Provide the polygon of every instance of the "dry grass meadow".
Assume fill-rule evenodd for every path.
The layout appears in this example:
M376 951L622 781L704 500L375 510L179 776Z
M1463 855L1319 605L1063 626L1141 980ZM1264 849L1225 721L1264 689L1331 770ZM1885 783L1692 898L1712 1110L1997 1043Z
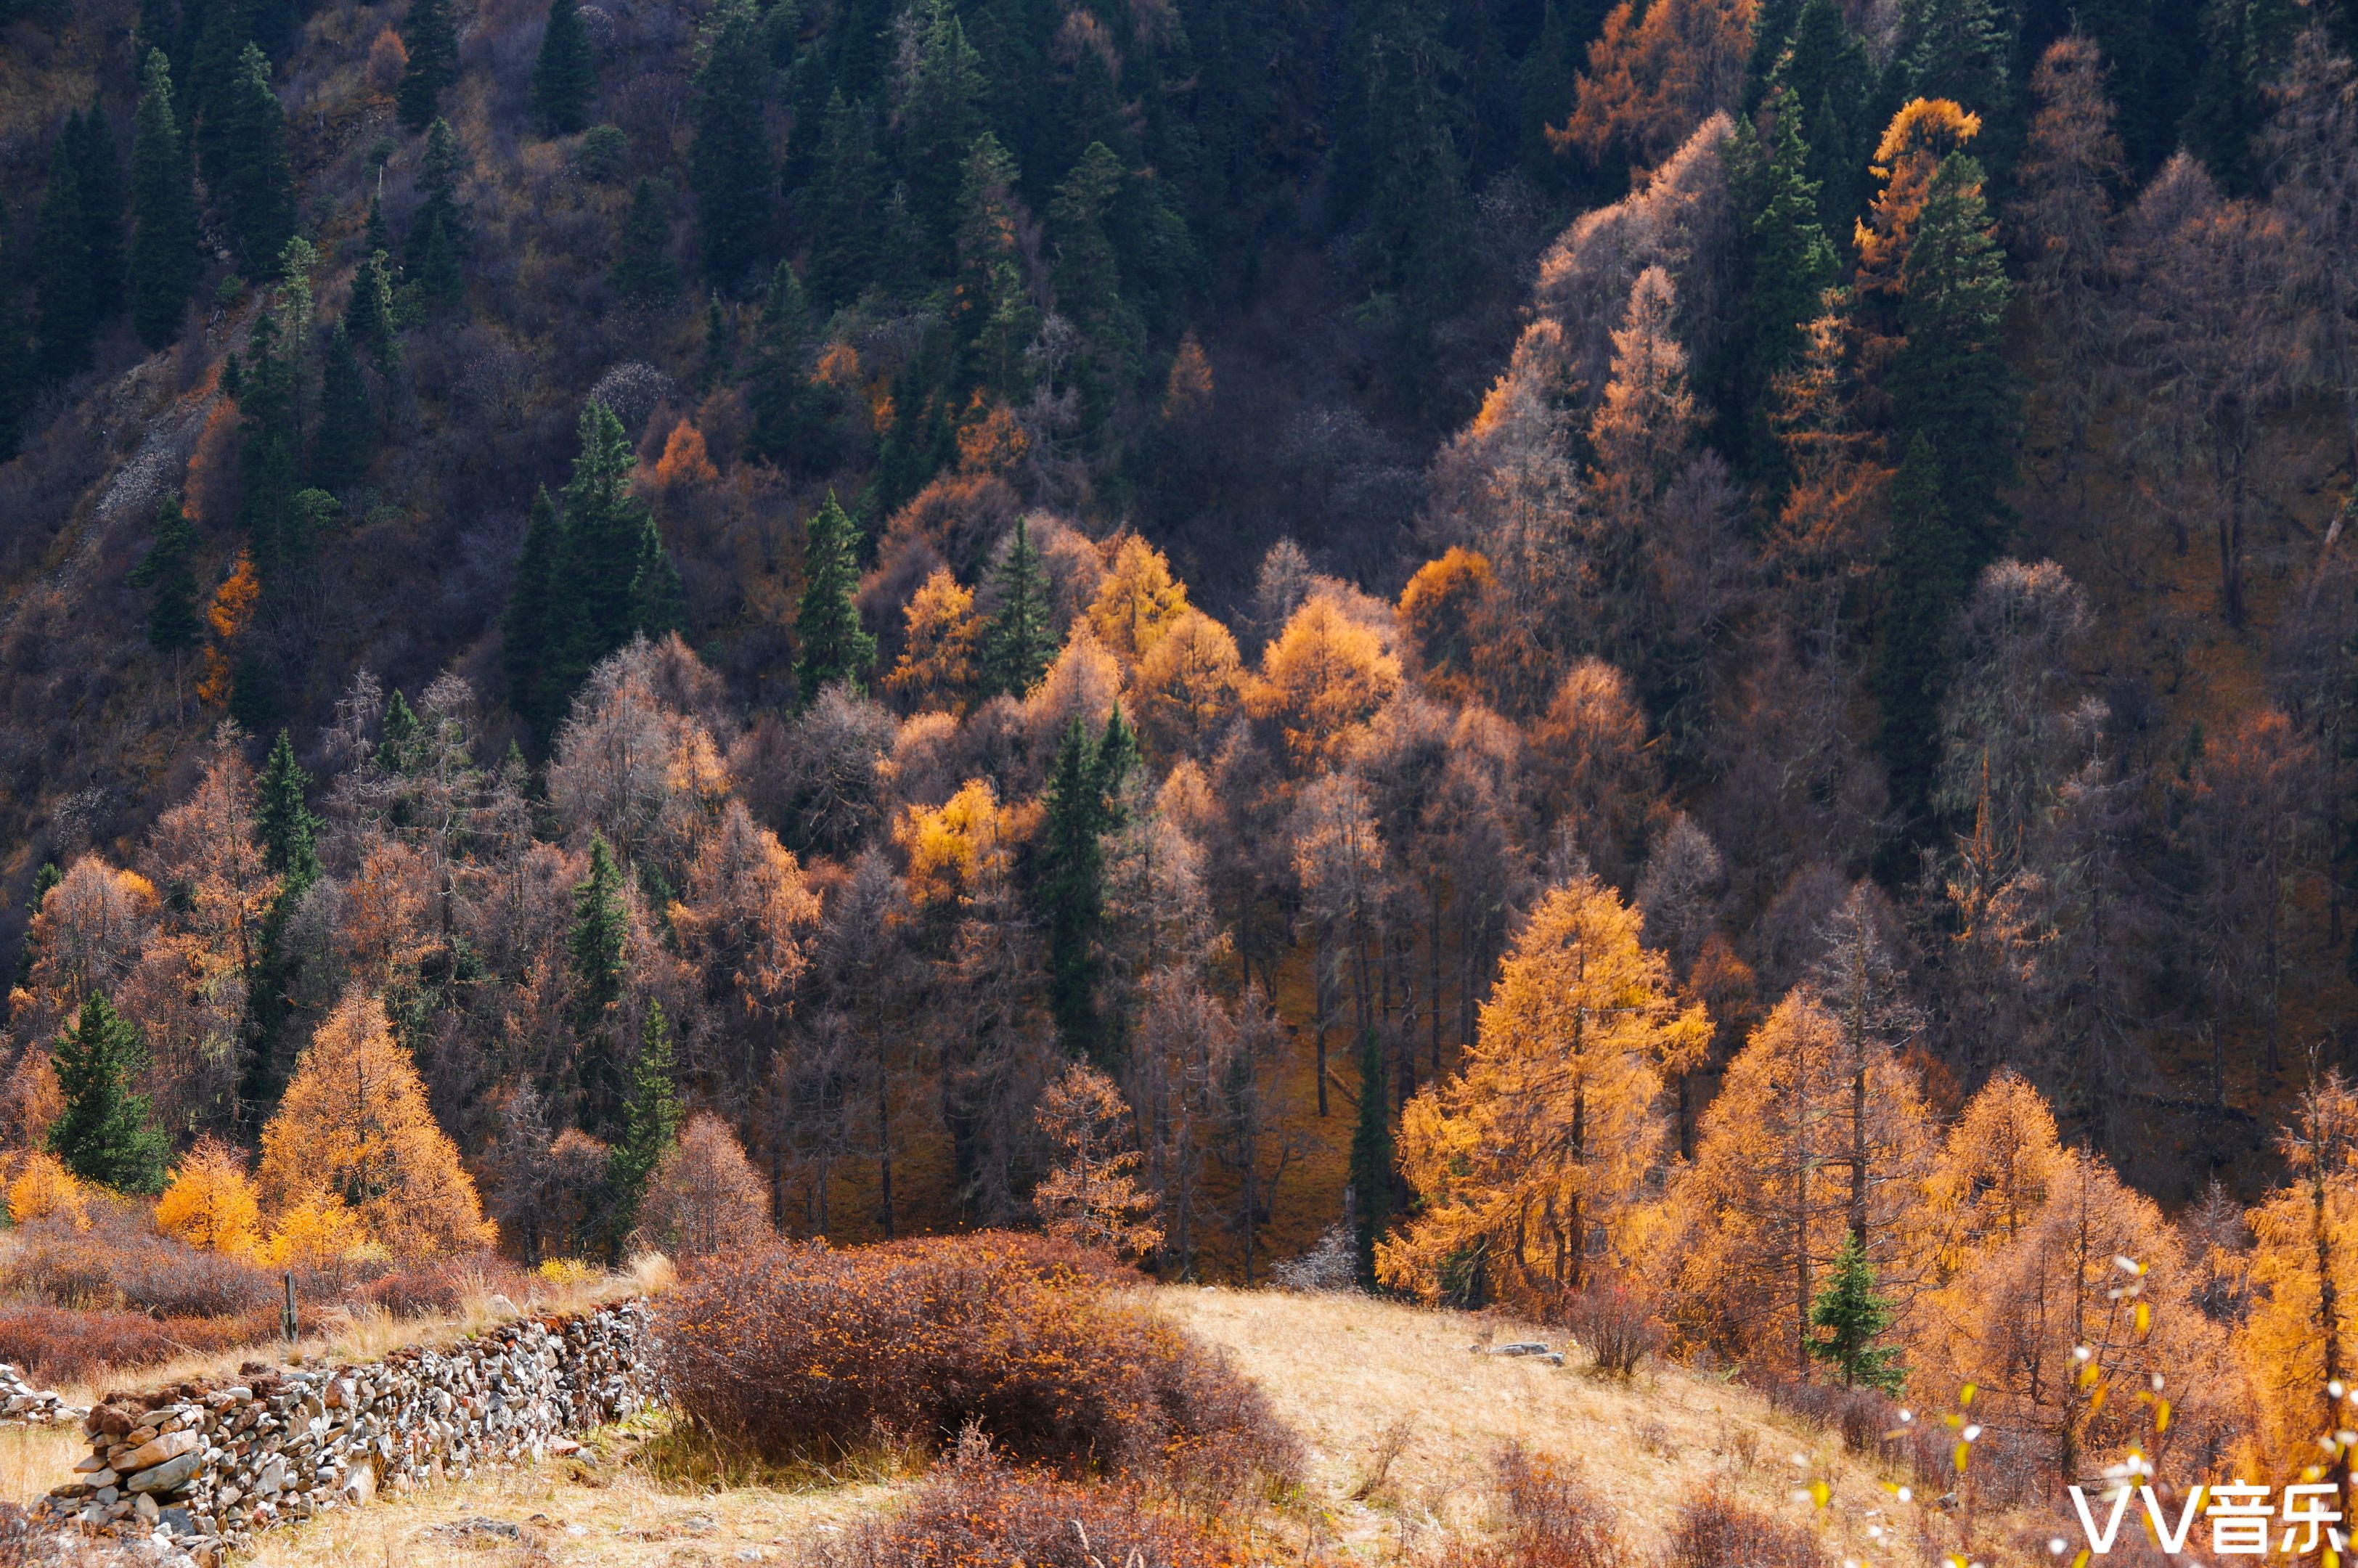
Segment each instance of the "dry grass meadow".
M1470 1355L1476 1341L1552 1336L1509 1322L1363 1299L1168 1285L1150 1292L1158 1308L1233 1357L1306 1440L1311 1465L1302 1495L1268 1505L1247 1524L1249 1562L1374 1563L1435 1561L1454 1537L1487 1537L1499 1523L1492 1480L1496 1455L1510 1443L1574 1465L1610 1511L1636 1563L1655 1555L1681 1503L1714 1487L1785 1519L1814 1519L1830 1563L1907 1561L1868 1535L1878 1524L1914 1542L1939 1521L1920 1504L1902 1505L1838 1439L1736 1385L1651 1363L1627 1384L1540 1359ZM905 1473L721 1475L695 1461L658 1419L599 1433L582 1455L495 1473L273 1532L248 1560L258 1568L384 1568L439 1562L486 1568L679 1568L795 1560L797 1545L892 1503L911 1479ZM74 1444L57 1433L0 1433L0 1480L13 1498L37 1495L70 1465ZM1805 1480L1825 1480L1833 1500L1822 1512L1793 1495Z

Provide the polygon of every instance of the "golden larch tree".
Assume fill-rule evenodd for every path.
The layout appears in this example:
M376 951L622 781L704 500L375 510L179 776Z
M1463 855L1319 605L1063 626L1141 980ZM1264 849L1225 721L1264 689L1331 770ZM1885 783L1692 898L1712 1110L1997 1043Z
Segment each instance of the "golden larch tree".
M1237 709L1244 676L1237 641L1225 626L1190 606L1166 624L1133 672L1131 702L1142 734L1158 753L1168 756L1188 753L1216 741Z
M960 585L947 567L940 567L932 572L903 609L904 643L896 664L882 682L886 693L909 711L940 710L961 717L974 693L982 626L974 611L974 592Z
M1965 1270L1981 1254L2016 1239L2044 1206L2067 1162L2051 1109L2040 1093L2010 1068L2001 1068L1968 1104L1948 1133L1926 1193L1937 1277L1944 1281Z
M1276 721L1289 753L1303 767L1328 764L1346 752L1356 731L1401 687L1401 667L1374 630L1353 620L1333 594L1314 593L1293 615L1279 636L1264 649L1260 675L1248 692L1248 708L1257 717Z
M356 1215L371 1238L399 1258L423 1257L490 1246L497 1228L483 1217L474 1182L460 1165L456 1148L433 1118L422 1080L409 1054L395 1039L381 999L355 988L329 1013L300 1056L278 1109L264 1130L257 1183L264 1206L276 1217L332 1196Z
M157 1230L194 1246L236 1257L250 1257L259 1249L262 1240L259 1202L242 1152L225 1142L210 1138L200 1141L182 1159L157 1205L155 1221Z
M1456 1076L1422 1090L1402 1113L1399 1164L1422 1203L1404 1232L1379 1244L1378 1268L1383 1281L1429 1298L1441 1292L1445 1274L1475 1265L1502 1299L1531 1306L1586 1283L1597 1258L1619 1255L1624 1230L1666 1136L1663 1074L1693 1066L1709 1041L1710 1024L1701 1006L1677 998L1665 957L1640 945L1641 915L1591 874L1550 889L1531 915L1480 1015L1478 1033Z
M2358 1096L2338 1074L2330 1074L2301 1095L2294 1120L2278 1141L2292 1178L2247 1216L2255 1242L2249 1271L2255 1297L2238 1343L2261 1414L2261 1433L2268 1456L2288 1473L2311 1466L2340 1487L2341 1511L2349 1516L2354 1500L2352 1445L2335 1438L2358 1422Z
M678 1139L652 1173L641 1208L636 1241L680 1259L745 1249L775 1238L770 1221L770 1192L726 1122L708 1111L692 1115Z
M1727 1070L1721 1091L1702 1119L1693 1162L1675 1185L1671 1201L1688 1238L1677 1281L1687 1331L1730 1357L1763 1358L1789 1375L1808 1376L1812 1308L1830 1265L1854 1230L1854 1168L1863 1159L1864 1247L1882 1293L1905 1315L1924 1251L1920 1221L1921 1187L1932 1162L1935 1137L1914 1076L1889 1052L1873 1053L1862 1063L1845 1041L1842 1020L1805 986L1789 994L1752 1034Z
M1044 1091L1035 1118L1042 1131L1057 1151L1054 1166L1033 1192L1033 1204L1048 1234L1133 1259L1153 1251L1163 1242L1163 1228L1154 1221L1155 1198L1139 1190L1134 1173L1143 1158L1134 1146L1130 1106L1110 1076L1086 1064L1076 1064Z
M1148 654L1170 625L1188 608L1185 587L1174 577L1165 556L1134 534L1124 534L1115 546L1112 561L1087 611L1088 619L1101 642L1127 665L1134 665Z

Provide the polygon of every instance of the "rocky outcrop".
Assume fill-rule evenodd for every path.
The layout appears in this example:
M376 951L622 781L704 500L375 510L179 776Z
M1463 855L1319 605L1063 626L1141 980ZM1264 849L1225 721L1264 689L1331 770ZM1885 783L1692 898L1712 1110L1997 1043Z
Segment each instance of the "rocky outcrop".
M654 1393L646 1303L633 1301L574 1317L518 1320L445 1349L406 1348L370 1365L245 1366L240 1384L181 1385L140 1399L114 1396L87 1414L92 1451L45 1502L50 1518L92 1534L156 1541L175 1560L216 1568L225 1554L276 1523L366 1501L381 1488L404 1491L443 1476L466 1477L479 1466L536 1458L579 1447L568 1435L636 1413Z
M26 1380L16 1367L0 1362L0 1422L50 1423L61 1421L79 1420L87 1414L85 1408L67 1403L54 1391L37 1389Z

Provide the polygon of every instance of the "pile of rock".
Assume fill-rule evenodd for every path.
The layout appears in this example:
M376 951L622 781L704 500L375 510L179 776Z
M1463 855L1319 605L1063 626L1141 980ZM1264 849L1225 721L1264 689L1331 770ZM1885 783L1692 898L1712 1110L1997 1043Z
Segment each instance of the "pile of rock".
M16 1367L0 1362L0 1422L18 1422L39 1424L83 1418L88 1412L84 1408L66 1403L57 1392L35 1388L25 1379Z
M440 1476L464 1477L480 1465L535 1458L577 1447L565 1435L630 1416L654 1393L645 1303L633 1301L580 1316L511 1323L444 1350L406 1348L372 1366L246 1366L239 1385L181 1385L138 1399L114 1395L88 1413L93 1451L45 1502L50 1517L87 1532L122 1539L150 1539L205 1568L276 1523L367 1500L382 1487L404 1491Z

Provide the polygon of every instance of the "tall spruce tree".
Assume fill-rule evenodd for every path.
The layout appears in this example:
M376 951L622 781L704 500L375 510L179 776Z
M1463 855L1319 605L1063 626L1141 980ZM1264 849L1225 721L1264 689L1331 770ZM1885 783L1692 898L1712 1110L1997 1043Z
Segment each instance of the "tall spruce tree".
M1951 154L1933 175L1902 270L1904 343L1893 362L1889 383L1902 449L1919 435L1930 442L1944 476L1949 516L1976 545L1974 570L1996 551L2003 508L1999 492L2013 480L2020 422L2018 384L2001 351L2001 328L2012 288L1984 197L1982 167L1967 154Z
M1868 192L1868 168L1879 127L1873 123L1877 84L1875 70L1863 40L1845 20L1839 0L1809 0L1801 6L1789 43L1775 64L1768 88L1779 100L1779 115L1798 113L1807 153L1806 177L1817 186L1817 211L1827 237L1839 253L1848 251L1855 222L1864 212Z
M280 310L264 310L251 332L237 395L240 412L240 471L244 490L239 514L254 567L266 589L284 589L301 564L304 545L294 500L298 492L302 438L300 340L302 321L287 321Z
M185 82L189 140L198 168L209 185L217 186L227 178L230 166L229 150L234 129L234 105L243 49L249 40L243 7L230 0L210 0L194 27L182 29L189 51L184 76L176 57L176 82Z
M687 629L684 586L675 560L664 545L653 514L645 517L631 588L633 633L655 641Z
M925 248L924 265L936 276L948 272L958 218L958 196L964 162L983 124L982 111L986 89L980 60L950 0L921 0L913 16L916 33L914 71L899 117L903 132L901 168L912 215Z
M980 673L984 696L1004 693L1020 698L1030 691L1045 672L1054 651L1044 574L1037 549L1029 541L1026 522L1018 516L1008 555L996 574L1000 603L984 632Z
M197 646L202 633L197 605L199 589L193 567L198 539L185 514L180 495L174 491L159 504L149 550L130 574L130 582L148 594L146 633L149 644L159 652L178 654Z
M621 1129L609 1155L608 1180L613 1237L617 1246L635 1225L649 1177L676 1140L686 1113L678 1097L673 1031L660 1002L651 1002L623 1095Z
M826 107L813 178L799 197L801 228L810 235L806 283L812 295L823 308L847 304L877 281L885 222L881 168L865 106L848 102L839 88L833 92Z
M359 483L373 456L377 441L376 417L368 384L346 325L340 321L330 331L322 357L318 425L311 444L310 483L331 493Z
M1807 175L1809 157L1797 105L1780 103L1776 119L1774 150L1762 175L1762 201L1750 227L1752 241L1747 255L1751 275L1745 306L1740 396L1745 417L1744 442L1747 468L1766 481L1781 469L1781 449L1768 419L1772 379L1790 368L1800 355L1808 324L1820 313L1823 292L1837 276L1838 262L1819 219L1816 185Z
M1065 1053L1106 1065L1104 1030L1097 1000L1104 899L1102 836L1107 825L1107 804L1097 766L1097 750L1077 716L1065 729L1048 781L1039 856L1037 897L1046 935L1049 1008Z
M1360 1288L1372 1291L1379 1287L1375 1267L1377 1243L1388 1228L1393 1207L1395 1172L1394 1138L1383 1048L1374 1029L1362 1030L1358 1051L1358 1102L1349 1159L1355 1263Z
M411 0L399 31L406 53L406 65L395 94L399 122L411 132L422 131L439 115L441 93L456 81L458 58L456 31L449 0Z
M1101 142L1091 144L1057 189L1047 210L1056 256L1051 271L1059 308L1089 337L1118 360L1137 341L1136 325L1122 298L1120 262L1106 224L1126 175L1119 157Z
M503 659L510 707L544 740L552 735L562 712L557 702L555 665L562 627L557 612L555 597L565 552L564 527L546 485L536 489L503 623Z
M79 185L82 222L92 275L92 302L96 320L103 325L122 313L126 305L125 198L122 166L113 132L99 106L93 102L70 130L81 171Z
M555 135L568 135L582 130L597 84L595 62L577 0L550 0L543 38L529 82L529 104L544 127Z
M17 454L37 392L39 378L29 315L26 307L26 270L22 232L11 224L4 204L0 204L0 463Z
M618 419L603 404L593 400L585 406L579 427L579 449L564 497L565 540L554 601L561 622L549 662L555 682L543 699L563 708L592 666L629 641L633 626L633 584L636 576L647 509L630 484L637 459Z
M79 156L78 115L69 115L54 142L49 175L40 204L33 254L39 375L45 382L60 382L88 367L99 321L95 272L91 255Z
M356 348L363 350L380 374L391 375L398 362L396 330L387 254L381 249L366 254L355 269L343 326Z
M1810 1316L1811 1326L1823 1334L1809 1343L1810 1355L1833 1368L1845 1386L1875 1389L1896 1397L1904 1388L1907 1375L1898 1348L1876 1344L1896 1317L1888 1302L1877 1292L1873 1271L1857 1235L1847 1236L1833 1262L1826 1283L1814 1299Z
M616 295L633 303L651 306L668 304L678 293L681 280L669 254L670 239L669 192L663 181L647 176L638 180L620 230L606 281Z
M64 1106L49 1130L49 1147L77 1177L116 1191L146 1195L161 1189L169 1144L153 1122L150 1099L133 1088L148 1058L140 1027L118 1013L103 992L92 990L85 997L74 1023L58 1036L51 1054Z
M775 168L763 120L771 70L752 0L722 0L704 29L694 83L693 132L689 154L690 181L697 198L702 259L707 281L715 288L733 292L741 286L770 243L775 229Z
M783 468L815 468L823 457L824 432L819 406L822 391L811 385L807 364L810 327L807 299L790 262L780 262L764 305L747 393L752 422L747 445L753 453Z
M129 302L133 327L147 348L159 351L178 338L200 267L195 200L188 157L175 106L169 65L161 49L150 50L143 74L143 91L135 116L131 177L132 206L135 222L129 270Z
M1032 337L1033 323L1022 290L1014 192L1020 176L1014 160L992 132L984 131L967 154L961 183L950 306L950 324L962 361L962 380L1001 396L1012 394L1020 352Z
M280 730L256 782L255 824L267 868L291 886L308 887L316 881L320 869L317 852L317 836L320 822L307 806L310 777L296 756L288 732Z
M221 155L222 170L213 188L213 200L222 208L227 229L250 276L268 271L295 231L293 177L287 152L284 113L270 85L270 63L258 47L246 44L229 88L224 113L226 130Z
M282 1093L293 1051L284 1048L291 1012L287 991L297 960L286 938L296 909L320 875L316 839L320 822L307 806L310 777L297 759L287 732L281 729L255 784L254 816L265 865L281 881L265 918L258 957L249 981L250 1049L241 1078L240 1098L249 1118L263 1119Z
M857 604L860 530L831 492L806 524L804 561L804 585L795 622L797 650L795 669L798 699L807 705L826 686L841 684L860 691L872 668L876 652L876 640L863 630Z
M1913 437L1892 485L1889 530L1880 578L1885 602L1874 682L1880 716L1879 747L1888 770L1894 804L1919 819L1927 801L1938 754L1937 712L1944 684L1949 628L1982 563L1968 531L1953 522L1946 499L1942 461L1928 436Z
M602 835L593 833L587 878L574 888L574 915L568 940L569 963L575 982L574 1027L579 1039L577 1076L582 1103L582 1125L593 1132L611 1138L618 1119L622 1087L611 1016L623 996L628 923L621 869Z
M405 261L423 302L435 308L452 308L463 300L463 261L471 238L465 211L459 200L459 184L467 168L467 155L447 120L437 118L427 129L417 182L421 200L407 232Z

